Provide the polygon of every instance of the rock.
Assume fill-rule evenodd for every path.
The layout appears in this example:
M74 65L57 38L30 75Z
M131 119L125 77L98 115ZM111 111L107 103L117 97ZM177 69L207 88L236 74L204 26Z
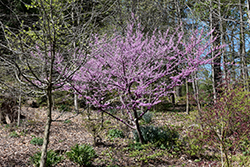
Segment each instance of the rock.
M7 124L11 124L11 121L8 115L6 115L5 120Z
M39 106L36 100L27 100L27 105L28 103L29 107L36 108L40 107Z
M0 110L0 122L1 122L5 123L10 124L14 122L18 119L18 108L17 101L15 97L2 97L4 100L1 105ZM20 115L21 117L19 118L25 118L25 116L21 115Z

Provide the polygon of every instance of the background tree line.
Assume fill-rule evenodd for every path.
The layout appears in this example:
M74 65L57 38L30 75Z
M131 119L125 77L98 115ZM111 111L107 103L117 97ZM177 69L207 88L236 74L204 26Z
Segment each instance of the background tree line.
M209 31L215 29L213 36L218 36L215 46L221 44L226 44L227 46L220 52L222 52L221 56L215 59L211 69L213 69L211 73L206 74L204 73L207 83L210 79L213 83L213 92L221 81L223 76L230 74L234 79L241 79L244 84L247 85L248 75L248 57L249 51L248 47L249 43L249 35L248 31L249 27L249 1L229 1L225 0L217 1L159 1L144 1L140 0L122 1L113 1L71 1L80 4L83 6L81 16L76 8L71 10L70 20L68 18L68 24L72 26L88 21L91 16L90 12L96 12L96 18L92 20L95 32L111 34L114 28L119 29L122 33L127 21L131 16L131 12L133 12L144 28L144 32L153 32L155 29L162 30L169 28L173 28L182 23L183 30L184 30L188 36L188 31L195 28L204 27ZM1 0L1 23L9 27L13 32L22 29L27 30L33 26L33 24L39 20L38 11L36 8L27 8L27 4L31 4L32 1L28 0L5 1ZM1 30L1 39L6 42L4 38L4 34ZM61 8L58 3L55 8ZM2 48L1 53L7 50ZM235 65L229 65L226 63L232 63ZM91 10L95 7L95 11ZM61 3L67 3L67 1Z
M139 22L143 28L143 32L151 35L156 31L164 31L168 29L173 32L179 26L184 33L184 37L182 40L186 42L194 30L203 28L207 33L213 31L210 38L217 37L210 49L218 47L216 46L226 45L219 50L212 51L210 55L211 58L215 57L210 65L203 66L201 71L193 72L190 78L185 78L185 85L174 87L172 95L172 102L175 103L175 99L186 95L186 111L189 112L189 102L188 94L194 94L198 108L200 108L200 97L213 93L213 99L215 100L220 92L219 90L226 77L233 81L238 80L244 87L244 91L249 91L249 74L248 70L249 58L249 31L250 17L249 0L237 0L233 1L223 0L195 1L197 0L157 0L153 1L145 0L133 0L125 1L113 0L109 1L103 0L67 0L63 1L55 0L0 0L0 14L1 28L0 34L1 42L1 68L2 74L0 80L2 92L12 92L15 90L14 96L25 94L35 94L46 95L48 102L48 117L45 130L47 135L44 141L43 150L47 149L48 140L51 121L51 114L53 106L52 96L52 92L63 87L67 82L76 72L89 58L91 35L95 33L102 34L109 36L113 35L114 29L124 36L126 32L126 26L129 20L136 18L135 22ZM176 71L180 71L184 66L176 66ZM60 68L63 73L57 73L56 68ZM77 96L75 96L75 107L77 110ZM57 56L58 51L61 53L60 60ZM46 157L46 151L44 151L41 157ZM40 54L40 58L36 57L35 52ZM191 83L187 80L193 79ZM61 67L56 63L60 62ZM130 14L134 13L134 18ZM219 52L221 56L216 56ZM41 158L45 161L47 158Z

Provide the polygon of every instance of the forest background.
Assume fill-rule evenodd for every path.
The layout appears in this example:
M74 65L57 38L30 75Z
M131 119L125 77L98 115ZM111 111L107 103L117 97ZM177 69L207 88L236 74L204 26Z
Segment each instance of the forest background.
M199 66L199 70L193 72L181 81L182 85L174 85L167 96L162 97L162 101L169 102L173 106L180 104L185 104L185 111L188 115L193 105L197 107L200 122L209 120L209 112L204 112L203 107L209 104L213 111L223 114L217 106L223 106L226 97L235 108L226 110L228 112L235 111L238 105L233 103L241 103L243 108L234 117L247 118L249 114L245 113L247 106L242 105L249 101L245 99L249 92L249 44L250 7L249 0L212 0L206 1L190 0L163 0L159 1L137 0L126 1L112 0L108 1L102 0L97 1L71 0L67 1L51 0L1 0L0 13L1 29L0 33L1 43L1 67L0 87L3 101L7 98L6 95L16 98L19 103L18 126L20 126L20 115L22 103L30 100L40 106L44 105L48 106L47 118L40 165L44 166L46 161L50 127L52 121L51 115L55 106L63 111L69 106L79 113L79 101L82 106L87 106L87 102L77 88L65 91L65 86L88 60L88 56L91 51L90 46L93 34L98 34L102 37L111 37L116 33L126 37L128 23L132 20L143 28L142 32L151 36L156 32L169 30L172 34L177 29L184 33L182 40L188 42L189 38L195 30L203 30L207 34L211 33L211 39L216 38L209 46L211 53L207 51L208 55L213 60L208 64ZM218 147L222 151L221 163L230 164L228 154L232 149L236 151L232 146L242 142L243 138L248 137L246 130L239 136L234 136L224 132L223 126L227 127L238 134L244 130L234 126L240 123L243 128L246 123L247 119L233 120L229 118L219 123L219 133L214 129L215 136L221 139ZM59 61L57 55L60 51L66 61L63 67L56 66ZM1 114L1 121L11 122L15 119ZM234 143L223 144L232 136L236 139ZM56 96L62 96L66 98L55 101ZM181 71L182 66L177 66L175 71ZM46 56L36 57L34 52ZM55 70L55 67L60 69L61 73ZM216 46L221 48L213 50ZM205 133L204 127L200 128Z

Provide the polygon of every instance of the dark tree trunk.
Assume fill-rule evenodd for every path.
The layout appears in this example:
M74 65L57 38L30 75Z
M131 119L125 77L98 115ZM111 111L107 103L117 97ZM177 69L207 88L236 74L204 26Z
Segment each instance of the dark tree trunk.
M139 140L141 144L144 144L144 138L143 138L139 124L138 115L136 110L134 110L135 121L137 134L138 134Z
M220 92L219 88L222 82L222 78L221 61L221 56L214 57L216 56L219 52L219 50L216 50L211 53L214 58L212 64L213 83L213 87L214 99L216 99L218 94L220 93ZM213 43L213 49L221 44L220 33L220 29L219 20L217 16L216 15L214 8L213 9L214 4L212 0L210 0L210 26L211 30L214 29L213 33L212 34L213 37L217 37L215 41Z

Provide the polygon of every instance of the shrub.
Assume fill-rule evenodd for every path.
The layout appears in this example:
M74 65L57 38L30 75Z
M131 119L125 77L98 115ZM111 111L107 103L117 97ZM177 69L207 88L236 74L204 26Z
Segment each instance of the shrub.
M85 166L90 166L92 163L92 159L97 156L96 155L95 151L92 146L85 144L84 144L80 146L77 143L75 146L71 147L71 151L67 152L66 155L70 160L80 165L80 166L84 165Z
M245 92L243 88L239 87L233 88L233 86L226 83L225 85L216 101L213 105L205 106L202 111L200 119L198 122L202 128L198 129L202 135L201 141L205 144L210 146L217 150L222 152L225 156L227 165L230 166L229 154L233 155L238 148L243 139L249 138L250 128L250 94L249 92ZM223 156L220 158L224 158Z
M175 144L175 142L178 138L179 137L178 133L174 130L172 130L169 128L158 127L150 126L142 126L141 129L142 135L146 143L153 143L157 145L158 146L170 147ZM139 142L139 138L137 132L135 131L133 131L135 141L138 142Z
M165 102L169 100L167 99L163 99L163 102L161 102L155 105L154 108L156 112L160 112L167 111L174 106L173 105L172 103Z
M148 111L148 112L145 113L142 117L143 121L147 124L151 122L152 122L153 113L152 115L152 113Z
M30 144L36 145L40 146L43 145L43 138L35 137L30 141Z
M53 151L53 150L49 150L47 153L47 155L46 166L49 167L53 166L59 163L63 158L63 157ZM37 153L30 157L30 160L33 165L37 167L40 165L41 153L42 152L37 152Z
M188 135L183 138L183 142L182 151L184 151L186 155L190 156L188 157L193 159L197 159L201 157L205 151L204 144L205 146L205 141L201 140L204 138L203 132L200 129L200 127L194 126L192 126L188 131Z
M112 129L108 131L108 135L111 139L114 138L124 138L125 137L123 131L122 131L118 129Z
M149 112L147 112L142 116L142 120L147 124L151 122L152 120L153 114L152 113L148 111ZM137 111L138 116L141 115L142 112L141 111Z

